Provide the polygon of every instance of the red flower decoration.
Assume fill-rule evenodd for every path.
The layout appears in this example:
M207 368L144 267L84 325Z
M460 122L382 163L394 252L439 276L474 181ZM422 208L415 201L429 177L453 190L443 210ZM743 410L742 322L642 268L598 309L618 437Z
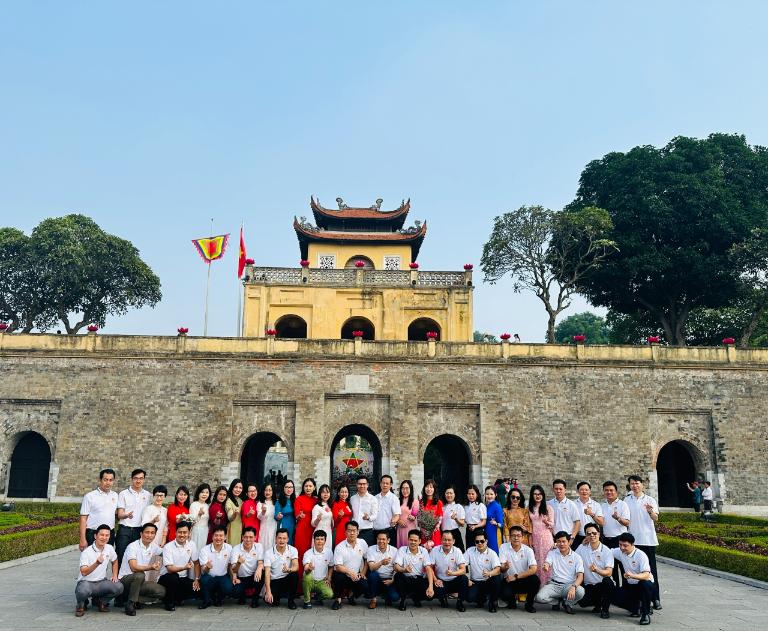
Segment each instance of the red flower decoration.
M177 330L179 334L186 334L189 332L189 328L185 327L179 327Z
M660 336L647 336L647 341L649 344L658 343L660 342Z
M438 337L438 332L434 331L429 331L426 333L426 337L431 340L436 340Z
M572 339L573 339L574 342L583 342L586 340L586 336L582 334L577 334L579 335L574 335Z
M411 262L410 264L409 262L409 268L413 270L417 270L419 268L419 264L415 262Z
M359 260L355 262L355 267L358 268L363 268L365 265L364 261L360 260Z
M245 264L248 265L253 265L255 262L256 261L252 258L246 258L245 260Z
M465 264L464 265L464 270L466 271L470 271L473 269L473 265L469 263Z
M0 331L8 330L9 326L8 324L4 322L0 322Z
M90 332L95 332L99 330L99 327L96 325L88 325L87 330Z
M354 330L356 331L352 331L352 333L353 337L357 338L361 338L364 336L364 332L361 330Z
M276 336L277 332L276 329L267 329L265 333L269 336Z
M504 333L500 335L500 338L503 340L509 340L511 337L512 336L508 333Z
M725 345L734 345L735 343L735 338L731 337L727 337L723 339L722 342Z
M310 261L305 259L301 259L299 263L302 268L308 268L310 264Z

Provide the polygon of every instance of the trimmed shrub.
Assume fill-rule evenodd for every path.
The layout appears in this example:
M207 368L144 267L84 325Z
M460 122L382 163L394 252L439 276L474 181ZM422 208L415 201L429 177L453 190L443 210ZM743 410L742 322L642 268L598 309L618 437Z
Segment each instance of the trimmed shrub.
M681 539L664 535L659 535L659 545L657 549L657 554L682 561L752 578L763 581L768 581L768 557L723 548L694 541Z
M0 562L6 561L36 554L60 548L78 543L79 539L79 523L58 525L27 532L0 535Z

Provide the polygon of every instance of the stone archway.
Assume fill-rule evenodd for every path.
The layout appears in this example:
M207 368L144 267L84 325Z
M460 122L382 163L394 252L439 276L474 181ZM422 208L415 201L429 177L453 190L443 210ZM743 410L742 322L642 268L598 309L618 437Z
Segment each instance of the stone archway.
M677 507L690 508L692 504L692 493L686 488L686 484L698 478L696 462L701 459L695 447L686 441L680 440L674 440L665 444L658 453L656 465L659 505L665 507Z
M364 340L375 340L375 327L371 321L364 317L356 316L348 319L343 325L341 329L341 339L354 340L353 331L362 331Z
M424 317L415 319L408 327L407 334L407 339L410 341L427 341L427 332L436 332L438 342L441 338L441 327L434 319Z
M299 339L307 339L307 324L304 319L296 315L283 315L275 324L276 336L280 338Z
M348 259L345 265L345 269L354 269L358 268L367 269L375 269L375 265L371 259L365 256L361 255L355 255ZM362 262L363 266L356 265L358 262Z
M272 482L276 489L284 479L290 477L288 469L290 457L285 443L277 434L270 432L259 432L250 436L244 446L240 461L240 477L243 481L256 483L259 489L268 481Z
M12 453L10 461L10 469L8 491L7 496L15 498L48 498L49 475L51 463L51 452L48 443L44 437L38 433L30 431L23 434L18 441Z
M424 480L434 479L438 486L438 490L441 497L447 485L453 486L456 492L457 501L464 502L470 481L470 473L471 459L469 447L462 439L454 435L443 434L436 437L429 442L424 453L423 463L424 467Z
M335 436L331 444L330 455L330 474L331 486L334 493L341 484L349 484L351 493L355 493L356 478L364 474L369 479L369 492L378 494L381 471L382 450L381 444L377 436L368 426L360 424L352 424L341 429Z

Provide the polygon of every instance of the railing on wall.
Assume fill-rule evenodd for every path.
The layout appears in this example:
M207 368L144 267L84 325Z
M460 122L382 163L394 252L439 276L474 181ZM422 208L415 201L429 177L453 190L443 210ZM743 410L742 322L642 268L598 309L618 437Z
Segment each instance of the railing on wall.
M403 287L411 286L418 287L472 287L472 271L459 272L451 271L387 270L357 269L285 268L277 267L264 267L246 266L244 280L245 284L298 285L305 284L348 287L360 286Z

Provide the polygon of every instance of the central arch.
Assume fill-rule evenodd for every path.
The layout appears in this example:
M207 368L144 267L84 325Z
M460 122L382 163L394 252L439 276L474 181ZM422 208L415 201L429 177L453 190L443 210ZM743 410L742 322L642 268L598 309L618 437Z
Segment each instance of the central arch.
M375 265L371 259L365 256L361 255L356 255L349 258L345 264L345 268L348 269L362 268L363 269L375 269ZM364 265L358 265L358 262L362 262Z
M343 483L350 486L351 493L355 493L356 481L358 476L365 475L369 479L369 493L379 493L379 479L381 475L381 465L382 451L380 442L374 431L368 426L361 424L352 424L341 429L335 436L331 444L330 455L331 470L330 472L331 486L334 493Z
M410 341L428 341L427 333L432 332L438 333L435 339L439 341L441 338L441 328L435 320L423 317L415 319L408 327L407 338Z
M277 434L270 432L260 432L250 436L246 442L242 453L240 465L240 476L243 481L256 483L259 489L268 481L281 488L281 482L288 477L288 469L289 457L288 450L284 442Z
M282 338L303 339L307 339L307 324L304 319L296 315L285 315L278 319L275 324L276 336Z
M682 507L687 508L692 507L692 495L685 485L697 479L696 469L691 445L681 440L674 440L663 446L658 455L656 465L658 485L659 505L665 507Z
M455 487L458 502L464 502L466 497L466 491L469 485L471 460L469 448L463 440L454 435L442 434L431 440L424 453L424 479L434 479L437 484L441 496L448 485Z
M22 435L14 449L11 458L8 491L8 497L19 498L46 498L48 494L48 487L51 458L51 452L48 443L44 437L38 433L30 431Z
M375 340L375 328L372 322L366 318L360 316L356 316L348 319L343 325L341 329L341 339L354 340L353 331L363 331L363 339L368 340Z

